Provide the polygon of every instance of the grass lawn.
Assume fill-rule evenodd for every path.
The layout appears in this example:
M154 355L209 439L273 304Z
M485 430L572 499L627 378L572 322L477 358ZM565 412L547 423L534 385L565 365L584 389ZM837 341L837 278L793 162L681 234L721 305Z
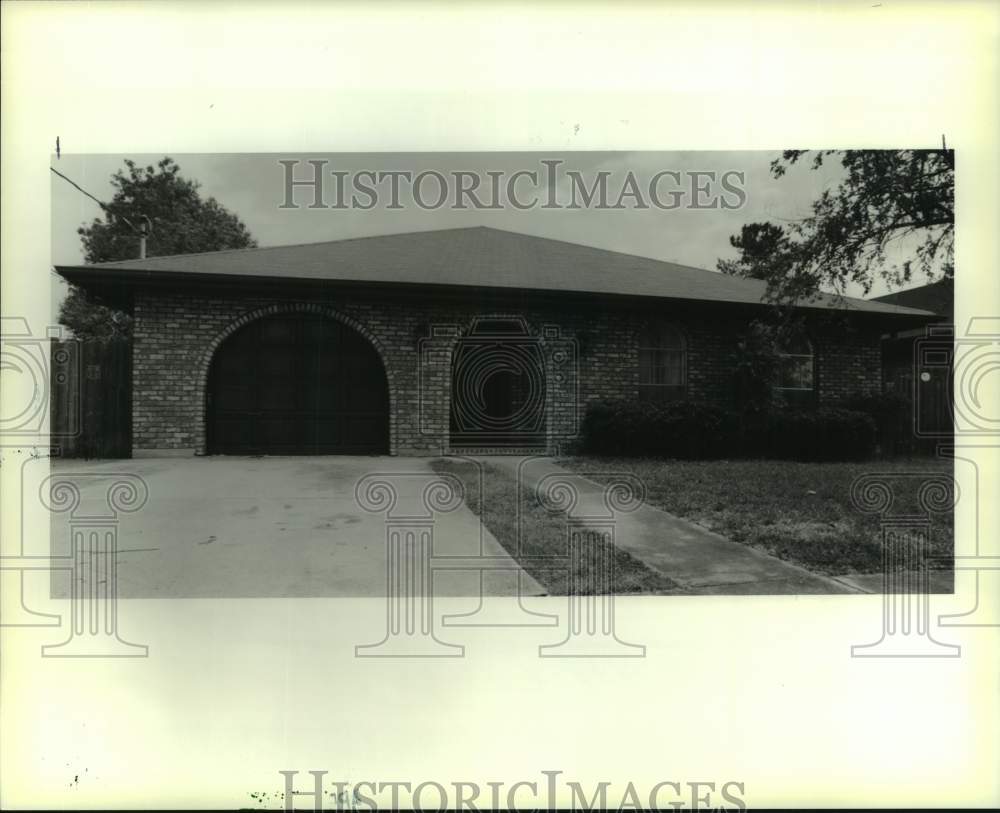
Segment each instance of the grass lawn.
M540 505L530 488L520 488L513 474L489 463L478 464L464 459L440 458L431 462L432 468L439 473L453 474L461 480L465 488L467 504L510 555L552 595L565 595L576 585L575 592L582 595L592 591L586 587L591 583L590 574L599 554L609 553L613 558L613 592L617 594L678 592L682 589L674 582L623 550L605 542L597 542L591 558L582 560L572 575L566 565L567 541L565 515L551 513Z
M952 461L923 458L863 463L806 463L779 461L674 461L638 459L575 457L558 460L563 467L601 481L600 472L632 472L646 483L648 503L695 522L726 537L826 575L882 572L879 517L859 512L851 503L850 488L855 477L867 473L951 473ZM952 557L954 548L953 512L931 516L930 567L950 570L951 564L935 557ZM898 496L893 511L916 510L916 489L924 481L918 480Z

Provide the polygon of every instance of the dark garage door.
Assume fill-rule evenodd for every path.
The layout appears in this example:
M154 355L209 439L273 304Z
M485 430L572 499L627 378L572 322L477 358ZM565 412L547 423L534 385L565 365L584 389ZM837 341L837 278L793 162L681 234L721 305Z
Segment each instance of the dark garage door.
M387 454L389 416L387 383L381 360L372 345L352 328L334 320L312 315L286 315L256 320L223 341L213 360L208 389L208 452L214 454Z

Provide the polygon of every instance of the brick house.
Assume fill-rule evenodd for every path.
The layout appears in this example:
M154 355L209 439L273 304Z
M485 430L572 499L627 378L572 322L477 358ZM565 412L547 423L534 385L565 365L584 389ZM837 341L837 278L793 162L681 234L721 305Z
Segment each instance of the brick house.
M133 314L133 456L212 454L437 454L457 448L556 449L575 438L585 405L598 399L687 398L726 404L732 400L734 354L742 330L762 310L763 283L685 266L543 238L478 227L56 268L59 275ZM929 313L892 304L828 297L806 307L810 339L787 349L787 365L779 386L822 406L853 393L881 389L881 335L925 323Z

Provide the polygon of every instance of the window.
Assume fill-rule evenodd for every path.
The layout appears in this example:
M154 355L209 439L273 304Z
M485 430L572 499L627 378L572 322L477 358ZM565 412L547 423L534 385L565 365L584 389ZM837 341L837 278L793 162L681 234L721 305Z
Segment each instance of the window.
M815 369L813 347L805 336L792 340L786 341L779 351L779 362L775 389L792 403L805 404L811 402L814 389L814 375Z
M684 398L686 385L686 356L683 336L675 327L664 325L649 326L639 334L639 395L642 400L664 401Z

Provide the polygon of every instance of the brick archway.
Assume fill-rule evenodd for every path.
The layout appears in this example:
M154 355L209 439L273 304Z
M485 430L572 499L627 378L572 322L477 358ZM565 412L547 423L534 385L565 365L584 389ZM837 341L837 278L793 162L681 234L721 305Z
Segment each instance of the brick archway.
M242 314L230 322L225 328L215 335L202 355L195 371L197 386L196 397L200 406L197 414L196 437L196 454L203 455L207 453L207 427L208 405L207 395L212 362L221 345L232 335L254 321L278 315L310 314L322 316L341 323L355 331L371 345L380 359L387 383L389 403L389 453L394 456L397 452L397 400L392 369L387 362L387 354L378 339L364 325L332 308L312 303L285 303L257 308Z
M463 325L452 347L450 381L449 448L497 449L541 447L546 445L550 402L546 370L545 350L542 338L523 314L489 312L474 316Z
M442 396L441 401L440 426L443 448L452 448L450 413L454 396L452 384L453 363L455 350L477 322L483 320L510 320L520 322L527 332L523 337L538 343L542 356L541 376L544 381L544 428L537 438L547 449L549 453L556 453L566 441L576 437L578 433L580 402L578 361L580 357L579 343L575 334L567 331L559 324L539 319L537 314L531 315L516 311L484 311L461 321L440 327L435 335L440 349L436 383ZM489 448L496 444L486 443Z

